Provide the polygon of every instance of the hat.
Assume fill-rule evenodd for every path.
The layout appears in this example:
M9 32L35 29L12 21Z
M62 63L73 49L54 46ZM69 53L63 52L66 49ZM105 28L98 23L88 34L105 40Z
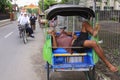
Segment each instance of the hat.
M22 12L19 14L23 15L25 13Z
M22 13L25 14L27 15L27 12Z
M68 27L62 26L60 26L60 29L66 29Z

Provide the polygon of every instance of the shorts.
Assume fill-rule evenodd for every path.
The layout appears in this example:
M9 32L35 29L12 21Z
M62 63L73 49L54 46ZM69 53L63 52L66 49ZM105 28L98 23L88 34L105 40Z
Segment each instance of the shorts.
M81 41L75 40L72 46L73 47L83 47L84 41L86 40L79 40ZM72 48L73 52L77 52L80 53L85 52L86 48Z
M88 39L88 33L86 32L81 32L79 37L73 42L72 47L83 47L83 45L86 39L87 41ZM72 50L76 52L85 52L86 48L73 48Z
M86 40L76 40L74 41L72 46L77 47L83 47L84 41Z

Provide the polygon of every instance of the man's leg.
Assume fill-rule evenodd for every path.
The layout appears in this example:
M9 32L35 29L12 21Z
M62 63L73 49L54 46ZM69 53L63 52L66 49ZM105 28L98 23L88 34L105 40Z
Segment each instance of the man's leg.
M31 26L32 30L35 30L35 24L32 24Z
M31 28L33 31L33 25L31 23Z
M92 40L85 40L84 44L83 45L84 47L93 48L98 55L101 59L107 66L112 72L114 72L118 71L118 68L117 68L110 63L106 58L101 47L94 41Z
M96 24L98 25L93 29L93 27L87 22L83 22L82 25L82 30L80 31L84 32L88 32L94 36L96 36L97 35L100 28L100 25Z
M85 22L82 23L82 30L80 31L84 32L88 32L92 34L93 32L93 30L92 25L91 27L89 23L85 21Z
M33 28L34 31L36 27L34 23Z
M26 32L28 32L30 37L34 38L33 34L33 30L29 27L27 27L26 30Z

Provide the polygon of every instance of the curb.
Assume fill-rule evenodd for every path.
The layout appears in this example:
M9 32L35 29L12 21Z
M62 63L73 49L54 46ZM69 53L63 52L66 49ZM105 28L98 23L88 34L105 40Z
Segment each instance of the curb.
M0 20L0 27L2 27L11 23L13 23L9 20L11 19L7 19L3 20Z

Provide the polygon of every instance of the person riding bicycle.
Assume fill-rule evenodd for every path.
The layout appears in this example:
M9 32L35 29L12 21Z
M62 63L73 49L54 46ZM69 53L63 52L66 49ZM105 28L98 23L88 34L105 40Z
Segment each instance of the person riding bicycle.
M33 34L33 30L29 27L30 20L29 22L29 17L28 17L26 12L24 13L22 13L24 14L17 19L19 19L18 23L19 21L19 25L21 25L25 27L26 31L28 34L28 36L32 37L33 38L34 38Z

